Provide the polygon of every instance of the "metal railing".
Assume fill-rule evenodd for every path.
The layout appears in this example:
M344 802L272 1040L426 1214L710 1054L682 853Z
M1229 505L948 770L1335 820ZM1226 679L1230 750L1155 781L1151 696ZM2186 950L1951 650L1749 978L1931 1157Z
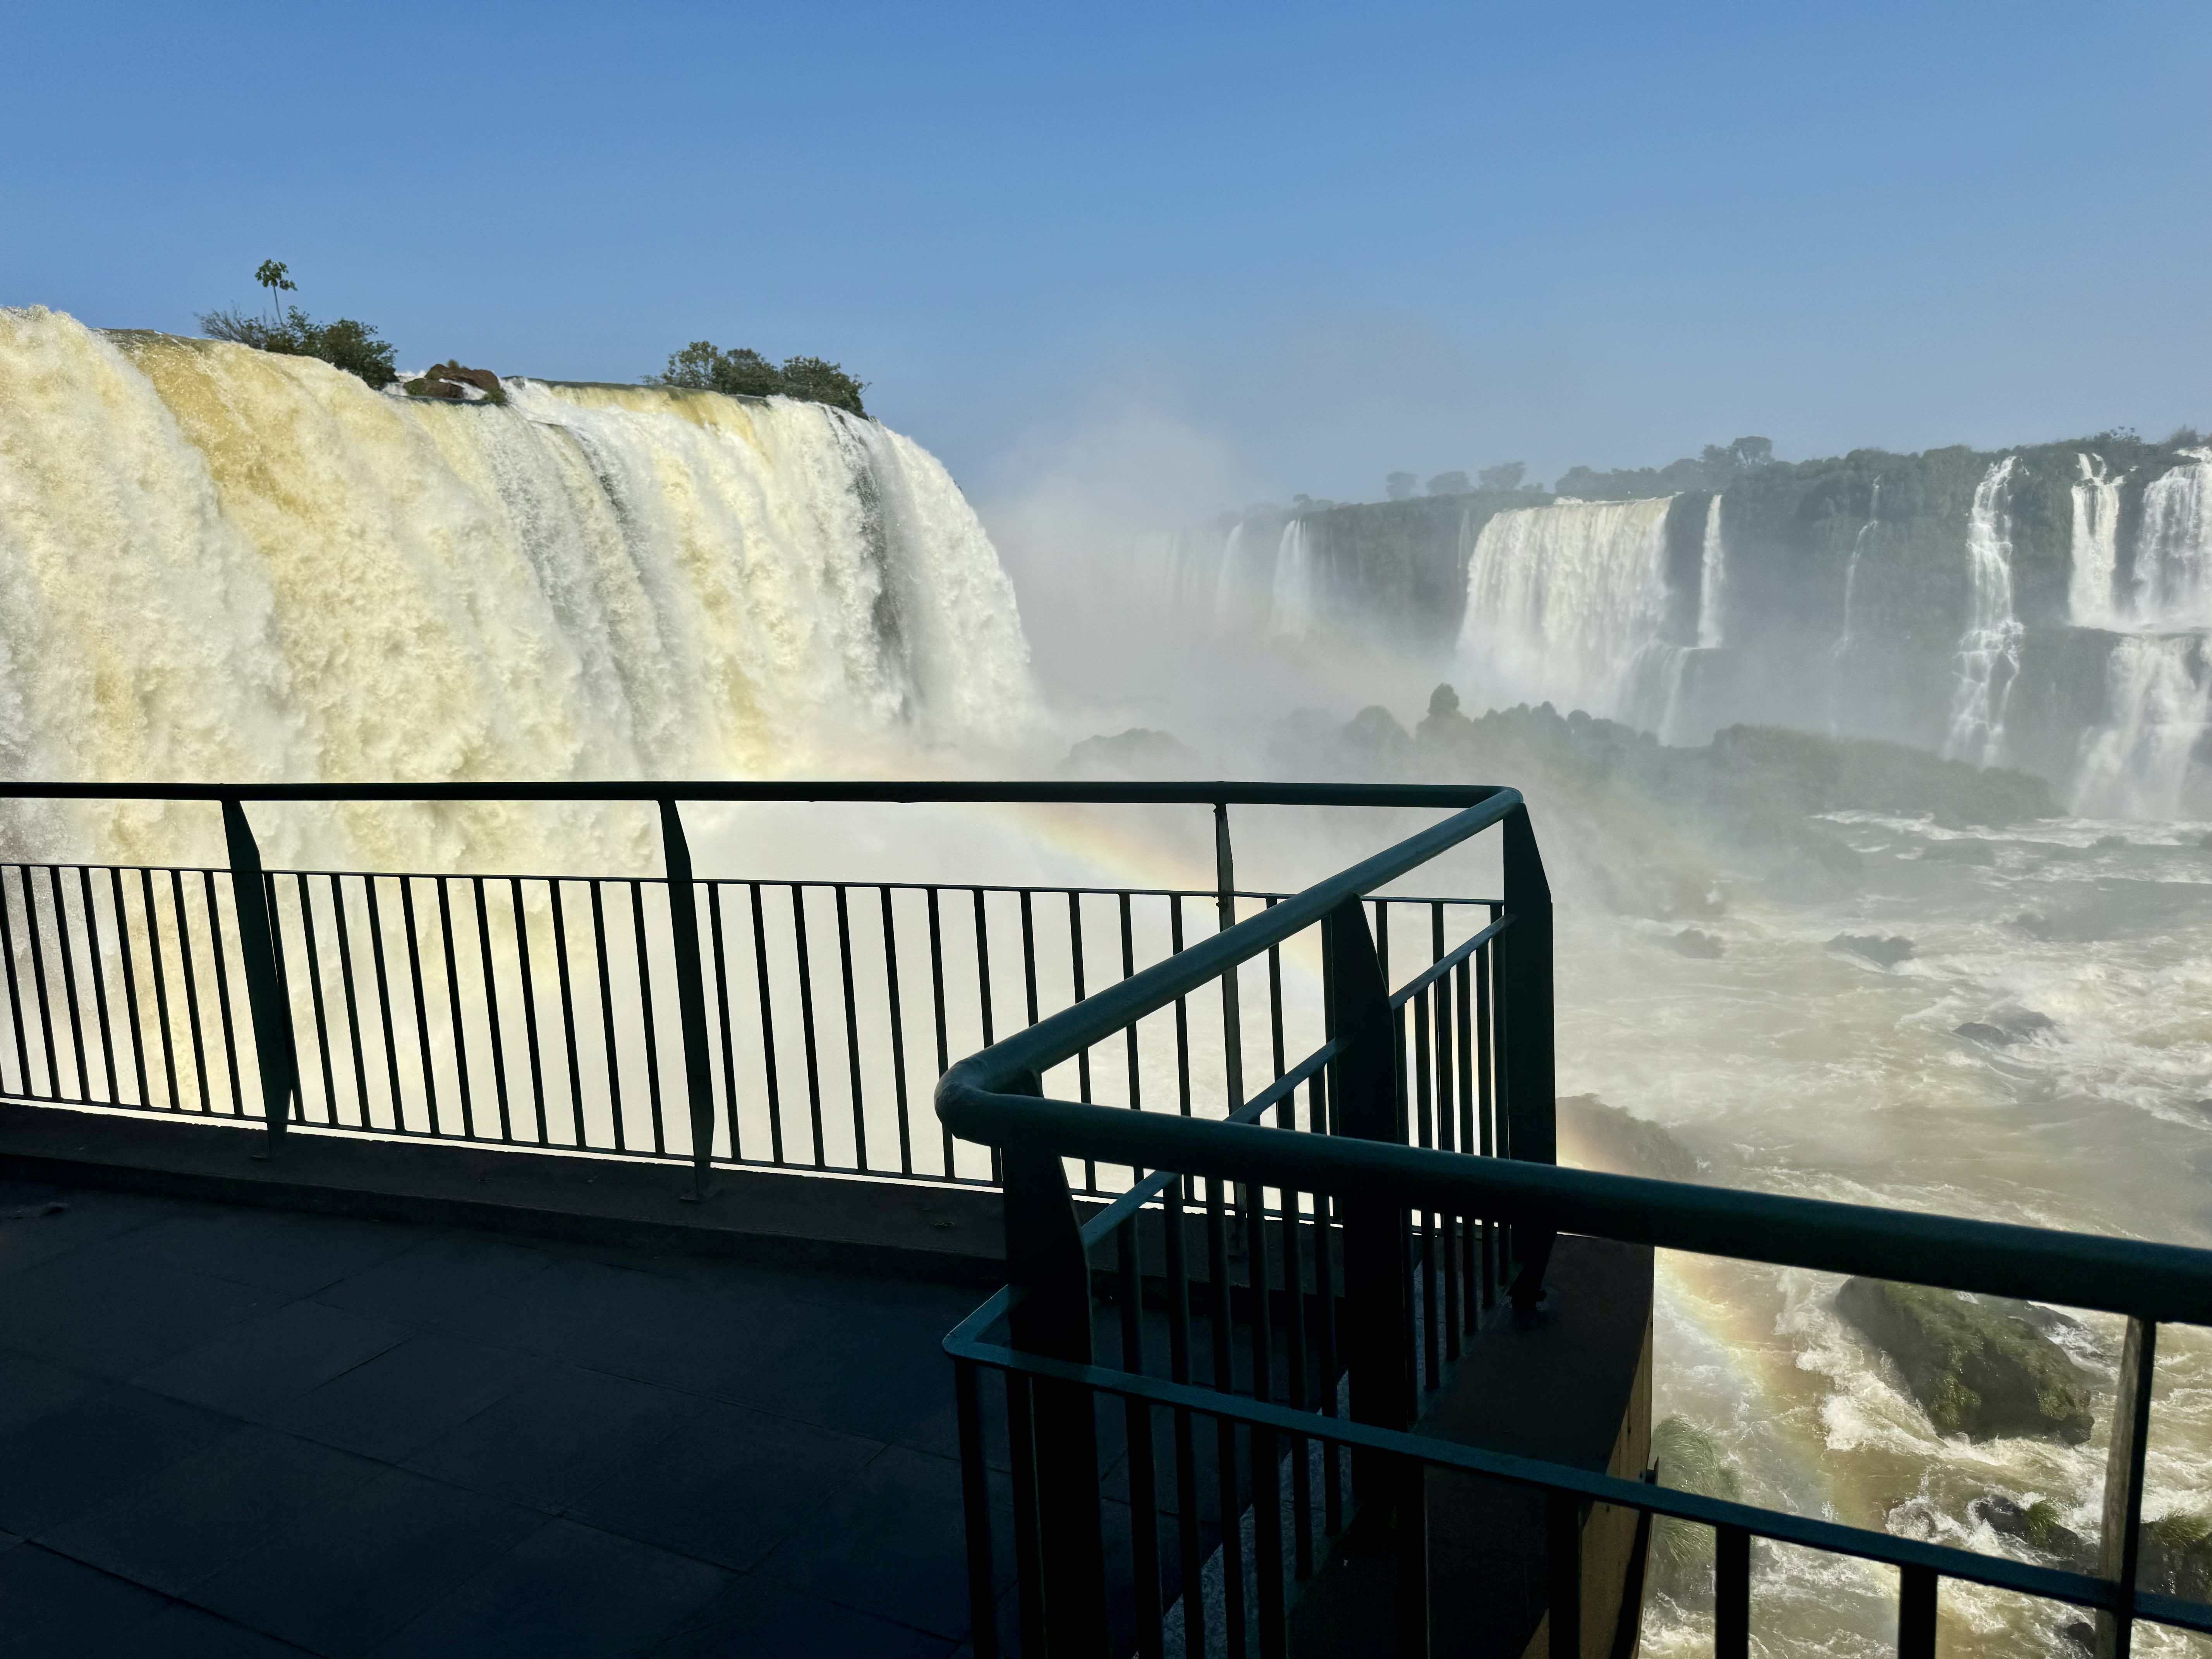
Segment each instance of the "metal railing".
M1468 793L1431 788L1254 785L637 784L495 786L5 786L10 798L202 801L221 809L228 867L0 863L0 1095L15 1100L259 1121L276 1147L293 1127L667 1159L692 1166L696 1194L714 1165L751 1165L988 1185L994 1161L915 1113L953 1055L1073 1004L1286 896L1236 886L1229 832L1231 805L1431 806ZM1213 815L1217 887L1206 890L707 878L695 873L680 806L692 801L1199 805ZM264 869L246 810L265 803L643 802L657 808L664 876L567 876ZM1304 965L1275 953L1249 975L1261 1017L1247 1021L1237 998L1117 1035L1112 1054L1073 1055L1060 1082L1079 1099L1203 1115L1227 1109L1193 1074L1193 1059L1256 1070L1321 1033ZM1433 958L1496 916L1497 902L1376 896L1370 910L1387 951L1393 924ZM1081 1184L1094 1194L1119 1190L1124 1177L1090 1167Z
M2212 1324L2212 1252L1553 1168L1547 909L1525 809L1505 791L951 1067L937 1095L939 1116L957 1137L994 1149L1006 1170L1008 1285L945 1339L955 1364L975 1651L1000 1650L983 1380L1003 1386L1019 1648L1026 1655L1285 1654L1298 1597L1331 1549L1360 1535L1395 1563L1388 1613L1401 1654L1428 1652L1431 1475L1474 1477L1540 1495L1552 1653L1582 1652L1583 1522L1596 1504L1714 1528L1716 1655L1748 1655L1753 1537L1887 1565L1899 1571L1898 1652L1933 1659L1940 1582L1947 1578L2093 1610L2102 1654L2128 1653L2136 1620L2212 1632L2212 1607L2136 1587L2154 1357L2160 1323ZM1552 1240L1560 1231L1698 1254L2105 1310L2124 1318L2097 1573L2068 1571L1462 1444L1419 1431L1422 1405L1505 1283L1518 1312L1534 1316ZM1221 1121L1119 1112L1045 1096L1045 1074L1153 1011L1192 996L1309 927L1324 931L1331 1038ZM1457 965L1427 968L1393 994L1376 957L1362 901L1377 887L1493 825L1507 838L1504 910L1486 932L1499 983L1488 1014L1504 1136L1431 1145L1423 1131L1469 1097L1467 1054L1484 1053L1478 1018L1462 1018ZM1070 1161L1145 1171L1112 1205L1080 1225L1067 1181ZM1102 1432L1121 1439L1111 1497L1102 1484Z

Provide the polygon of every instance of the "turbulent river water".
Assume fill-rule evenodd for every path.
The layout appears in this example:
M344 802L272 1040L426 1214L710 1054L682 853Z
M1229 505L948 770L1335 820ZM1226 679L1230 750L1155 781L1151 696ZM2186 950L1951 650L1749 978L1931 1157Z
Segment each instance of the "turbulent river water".
M514 380L505 408L439 406L377 394L319 364L160 336L98 334L56 313L0 311L0 763L14 777L412 779L807 774L1013 766L1044 720L1012 587L975 515L938 462L905 437L817 405ZM1865 878L1845 896L1794 897L1723 880L1717 959L1679 955L1670 925L1621 918L1561 880L1560 1082L1666 1125L1726 1184L2212 1244L2212 848L2153 782L2185 767L2204 720L2202 642L2168 631L2134 648L2145 715L2087 757L2081 796L2142 814L2130 822L2057 818L1994 833L1857 815L1832 823L1865 858ZM2051 1499L2076 1528L2094 1532L2106 1423L2087 1445L1946 1441L1831 1310L1832 1283L1673 1256L1659 1274L1658 1404L1717 1437L1758 1500L2003 1551L1968 1507L1984 1495ZM1664 727L1686 653L1719 647L1725 529L1717 499L1703 516L1705 596L1679 645L1660 640L1662 500L1501 513L1471 545L1467 645L1493 672L1478 702L1545 690ZM442 867L651 867L645 826L495 813L405 823L389 815L270 823L272 858L435 859ZM1772 1550L1759 1557L1754 1633L1776 1654L1887 1652L1895 1584L1869 1569ZM1187 874L1193 846L1015 819L939 822L932 844L1008 877L1164 880ZM2212 1504L2212 1340L2179 1330L2163 1338L2150 1463L2154 1513ZM210 856L205 814L11 821L9 856ZM2063 1616L1953 1587L1945 1592L1946 1652L2063 1651ZM938 874L914 833L878 814L847 848L782 833L783 873ZM1963 715L1978 744L1997 721L2011 610L1993 579L1962 655ZM1253 625L1302 639L1323 626L1310 550L1290 526ZM2104 483L2084 463L2081 605L2109 605L2112 529ZM2204 539L2203 479L2191 472L2159 497L2156 533L2178 547ZM1646 1651L1692 1654L1711 1639L1698 1616L1655 1603ZM1826 947L1840 933L1909 935L1914 955L1888 969ZM2203 601L2178 559L2143 567L2175 615ZM1956 1030L2033 1013L2049 1023L1994 1048ZM2109 1378L2118 1334L2091 1319L2080 1356Z

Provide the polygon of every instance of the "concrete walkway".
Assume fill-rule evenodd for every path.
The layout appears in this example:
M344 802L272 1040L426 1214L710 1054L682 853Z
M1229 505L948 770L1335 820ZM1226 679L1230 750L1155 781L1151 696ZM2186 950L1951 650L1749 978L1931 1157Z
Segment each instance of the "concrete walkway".
M939 1339L981 1298L973 1289L540 1243L458 1231L0 1182L0 1655L260 1656L949 1656L963 1648L968 1622L951 1370Z

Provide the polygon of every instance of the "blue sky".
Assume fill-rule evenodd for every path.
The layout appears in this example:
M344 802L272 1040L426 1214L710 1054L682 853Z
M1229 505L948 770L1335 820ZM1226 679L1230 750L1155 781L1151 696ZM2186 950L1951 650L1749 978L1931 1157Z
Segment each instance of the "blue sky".
M872 381L871 408L936 449L984 500L1015 497L1042 476L1101 474L1168 517L1290 492L1372 497L1389 468L1649 464L1745 431L1770 434L1785 456L1959 441L1990 445L2130 423L2153 434L2212 416L2212 8L2204 5L878 6L22 6L12 11L0 51L0 303L47 302L97 324L191 330L198 311L255 300L249 273L264 257L289 260L310 310L373 320L416 365L446 356L543 375L633 380L692 337L836 357Z

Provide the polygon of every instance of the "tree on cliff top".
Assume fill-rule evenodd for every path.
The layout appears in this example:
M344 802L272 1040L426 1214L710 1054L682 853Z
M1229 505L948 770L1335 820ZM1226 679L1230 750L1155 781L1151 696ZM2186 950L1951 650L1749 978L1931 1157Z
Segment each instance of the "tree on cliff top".
M273 309L270 321L233 311L216 310L198 319L207 337L239 343L274 354L313 356L363 380L372 388L380 389L397 380L393 346L380 337L374 325L345 317L319 324L295 305L277 312L275 304L277 294L296 290L283 262L265 259L254 274L258 284L269 291Z
M812 356L793 356L780 367L751 348L719 349L710 341L700 340L672 355L664 372L645 377L646 384L716 392L728 395L763 397L778 394L825 404L865 416L861 394L866 385L843 371L840 365Z

